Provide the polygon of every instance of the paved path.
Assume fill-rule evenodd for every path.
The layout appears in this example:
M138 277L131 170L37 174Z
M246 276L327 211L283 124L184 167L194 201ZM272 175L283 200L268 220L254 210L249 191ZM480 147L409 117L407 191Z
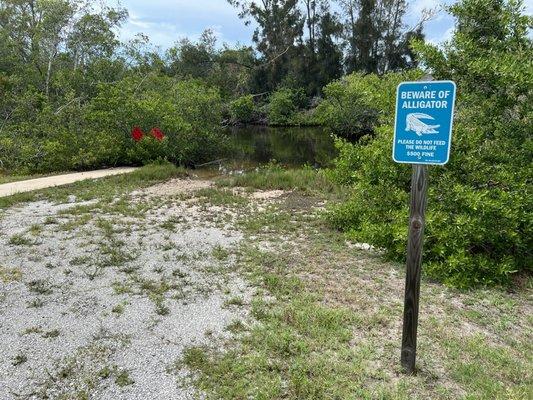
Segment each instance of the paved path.
M123 167L121 168L116 168L67 174L14 182L3 184L0 185L0 197L4 197L19 193L26 192L51 187L64 185L88 179L94 179L108 176L128 173L133 172L137 168L129 167Z

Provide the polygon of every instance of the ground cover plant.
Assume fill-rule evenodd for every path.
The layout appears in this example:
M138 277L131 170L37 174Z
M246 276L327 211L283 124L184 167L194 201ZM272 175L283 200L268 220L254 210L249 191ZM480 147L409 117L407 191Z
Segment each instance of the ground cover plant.
M178 353L170 340L165 349L175 356L162 366L165 385L190 390L208 398L323 399L337 398L444 399L527 399L531 394L531 286L507 292L497 288L460 291L423 279L422 285L417 376L402 375L399 365L404 270L402 264L384 261L380 252L351 241L324 221L325 208L343 198L343 190L334 184L324 185L325 173L311 169L287 170L275 165L248 174L217 178L215 182L190 179L189 173L167 164L143 167L128 178L120 176L44 190L23 202L12 200L2 211L2 229L19 229L2 239L1 246L8 246L12 255L0 269L0 281L8 290L0 302L13 301L18 290L27 293L27 309L36 314L53 310L53 299L83 281L84 289L73 298L89 296L71 304L68 312L54 322L82 313L91 298L99 303L109 330L95 332L89 344L67 353L50 368L51 377L42 376L36 397L43 398L59 391L67 395L90 396L98 391L123 396L162 380L122 361L140 339L123 324L138 309L151 315L144 338L172 323L196 296L203 305L212 292L223 293L220 305L225 322L205 330L205 339L188 345ZM54 348L72 332L56 324L35 325L30 318L21 330L24 343L37 340L43 348ZM15 346L7 362L20 372L37 362L32 352ZM50 240L72 249L66 262L45 259ZM198 231L198 243L213 240L212 245L190 253L190 244L180 242ZM230 248L217 241L225 237L240 237L238 245ZM243 293L231 287L236 278L244 280L250 289ZM217 231L216 236L203 236L207 224ZM64 278L75 285L59 286ZM110 298L101 288L109 284ZM117 336L115 324L123 328Z

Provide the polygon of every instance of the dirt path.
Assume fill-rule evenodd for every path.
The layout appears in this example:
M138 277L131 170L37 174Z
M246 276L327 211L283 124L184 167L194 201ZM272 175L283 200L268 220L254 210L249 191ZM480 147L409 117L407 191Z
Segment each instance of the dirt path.
M124 167L101 170L90 171L53 176L22 181L13 182L0 185L0 197L6 197L18 193L26 192L51 187L64 185L87 179L93 179L133 172L137 168Z

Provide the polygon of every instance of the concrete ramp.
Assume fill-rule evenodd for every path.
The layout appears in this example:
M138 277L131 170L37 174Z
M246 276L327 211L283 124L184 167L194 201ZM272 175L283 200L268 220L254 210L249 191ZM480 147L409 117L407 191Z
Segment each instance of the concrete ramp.
M119 168L115 168L100 170L66 174L46 177L8 183L0 185L0 197L6 197L14 194L69 184L88 179L95 179L110 176L130 173L136 170L138 168L130 167L123 167Z

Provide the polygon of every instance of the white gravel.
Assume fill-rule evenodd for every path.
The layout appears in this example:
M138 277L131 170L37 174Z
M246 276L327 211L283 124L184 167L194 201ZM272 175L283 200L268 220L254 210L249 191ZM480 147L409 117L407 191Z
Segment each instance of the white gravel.
M99 214L95 209L91 220L69 230L65 223L79 221L80 215L64 213L81 203L74 202L58 205L40 201L9 209L0 220L0 399L82 398L86 394L92 399L194 399L194 389L188 387L175 363L179 361L185 348L206 343L213 337L223 337L228 334L225 329L233 320L247 318L247 307L225 306L225 301L236 295L249 300L251 291L242 280L230 272L235 259L231 252L243 236L230 226L215 222L225 213L220 208L198 207L190 202L163 203L164 198L141 218ZM102 221L111 223L115 232L105 237ZM228 257L216 257L214 251L228 252Z

